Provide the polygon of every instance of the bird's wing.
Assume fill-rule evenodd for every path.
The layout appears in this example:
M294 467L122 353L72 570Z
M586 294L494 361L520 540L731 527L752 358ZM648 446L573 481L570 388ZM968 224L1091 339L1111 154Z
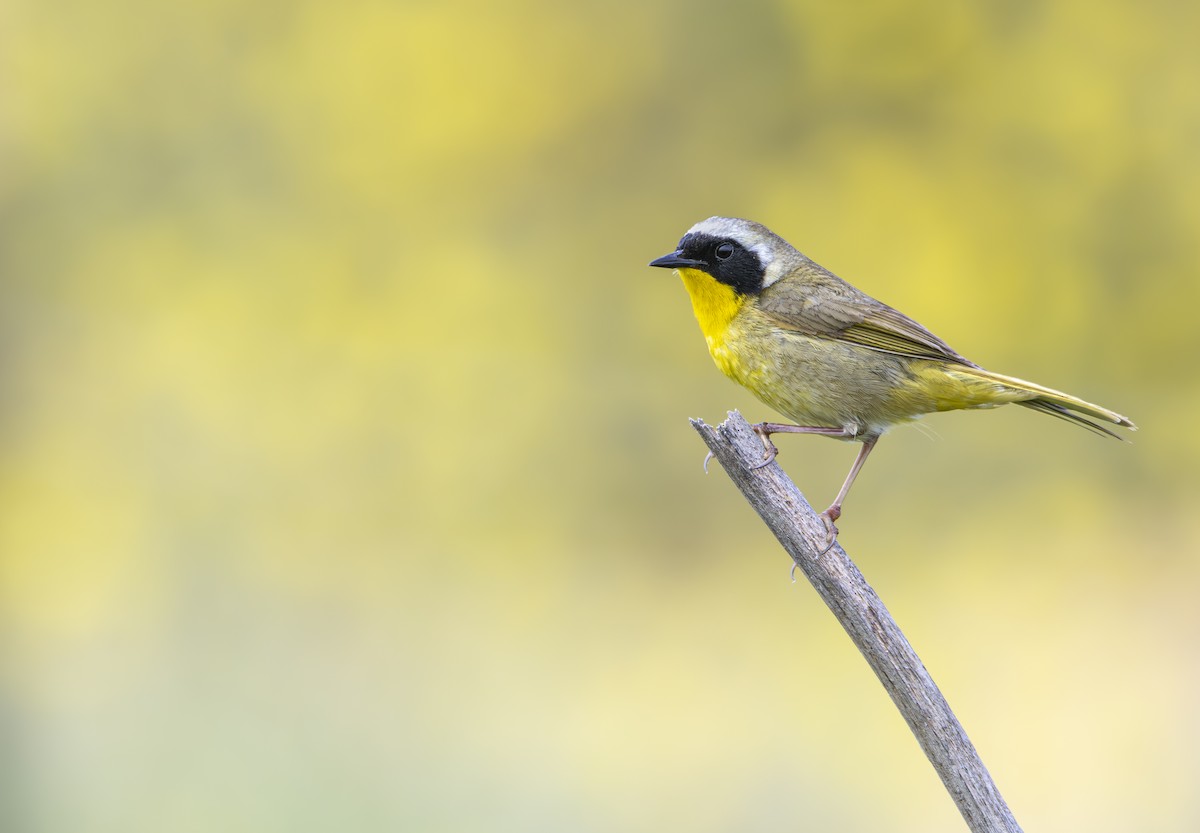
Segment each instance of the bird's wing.
M759 308L780 327L806 335L851 343L871 349L902 356L944 360L971 366L975 366L914 320L865 294L829 273L809 276L799 282L777 283L767 288L759 297Z

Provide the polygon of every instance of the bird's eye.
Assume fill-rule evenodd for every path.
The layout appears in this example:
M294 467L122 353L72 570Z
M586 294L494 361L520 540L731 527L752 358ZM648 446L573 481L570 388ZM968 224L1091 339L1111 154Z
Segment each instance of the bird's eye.
M730 243L726 242L718 245L715 250L715 255L718 261L723 261L728 259L734 254L734 246Z

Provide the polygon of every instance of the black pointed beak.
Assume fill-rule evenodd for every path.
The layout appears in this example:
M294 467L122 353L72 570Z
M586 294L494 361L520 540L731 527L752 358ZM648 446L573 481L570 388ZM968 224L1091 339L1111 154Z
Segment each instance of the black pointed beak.
M648 266L655 267L676 269L681 268L698 268L704 265L702 261L682 257L678 251L672 253L658 258L650 262Z

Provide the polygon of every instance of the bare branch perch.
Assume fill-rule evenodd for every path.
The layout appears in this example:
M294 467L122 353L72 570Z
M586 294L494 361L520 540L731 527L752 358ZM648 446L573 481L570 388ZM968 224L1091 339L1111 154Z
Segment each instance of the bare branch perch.
M884 605L839 544L818 556L826 536L825 526L801 493L775 462L756 470L763 457L763 443L737 411L715 429L698 419L691 422L715 456L843 626L891 696L973 833L1020 833L1020 828L947 702Z

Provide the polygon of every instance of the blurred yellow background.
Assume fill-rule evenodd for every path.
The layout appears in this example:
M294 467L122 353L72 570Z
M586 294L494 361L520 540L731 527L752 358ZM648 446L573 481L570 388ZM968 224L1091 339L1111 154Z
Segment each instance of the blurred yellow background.
M645 265L712 213L764 221L816 260L918 320L984 366L1068 391L1130 415L1143 429L1125 446L1020 409L938 416L883 441L847 504L841 539L906 630L1027 830L1188 830L1200 827L1199 486L1200 110L1196 7L1129 3L754 2L737 4L511 2L13 2L0 11L0 829L15 831L961 831L963 822L882 689L809 587L787 581L789 562L719 470L702 475L703 448L686 417L774 416L713 369L679 281ZM819 507L837 491L854 447L783 436L781 463Z

